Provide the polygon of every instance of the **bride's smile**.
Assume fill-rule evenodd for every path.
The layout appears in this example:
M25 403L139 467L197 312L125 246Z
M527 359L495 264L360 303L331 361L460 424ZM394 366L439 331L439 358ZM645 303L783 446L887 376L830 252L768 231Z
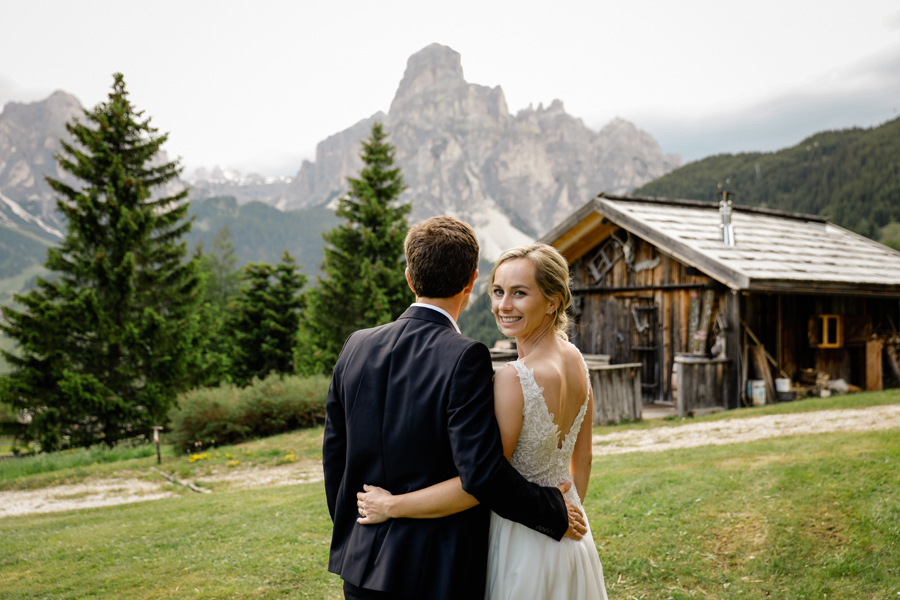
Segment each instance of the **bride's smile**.
M541 292L535 277L535 266L529 259L515 259L504 262L497 268L491 290L492 309L499 327L505 336L528 339L533 333L547 329L552 325L557 302L546 298Z

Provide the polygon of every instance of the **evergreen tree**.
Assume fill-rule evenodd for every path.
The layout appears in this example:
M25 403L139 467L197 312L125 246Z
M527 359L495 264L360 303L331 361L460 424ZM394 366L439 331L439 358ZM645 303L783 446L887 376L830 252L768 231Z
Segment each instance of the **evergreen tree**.
M196 316L194 326L195 335L192 345L198 357L196 368L197 377L195 383L199 386L215 386L224 381L233 381L233 366L236 353L234 335L232 330L230 309L240 289L241 273L237 266L237 258L231 238L231 230L226 224L212 241L210 252L205 251L202 237L198 243L195 253L203 288L202 305Z
M346 339L353 331L394 321L408 306L413 299L405 278L405 261L403 244L408 227L407 218L412 206L397 203L405 185L399 168L393 168L395 148L385 140L388 136L380 123L374 123L369 140L363 141L361 155L364 165L358 179L348 178L349 192L339 200L337 215L346 222L323 235L326 243L322 268L326 278L319 278L318 287L310 291L308 308L302 320L297 360L299 369L306 373L330 373Z
M39 443L42 451L104 442L111 446L120 440L148 433L150 426L162 423L177 394L190 385L195 358L190 343L201 281L181 239L191 226L185 219L187 191L154 199L152 193L177 177L181 170L177 162L160 162L158 152L167 139L129 101L122 75L116 73L109 99L66 126L75 143L62 143L62 152L56 157L60 168L82 181L80 190L50 178L46 179L58 195L57 207L67 222L67 236L60 246L49 249L46 265L54 277L37 281L36 289L15 298L24 310L3 309L2 331L19 343L18 354L2 353L13 369L0 385L0 400L32 416L22 441Z
M245 284L235 302L233 327L237 352L232 371L236 382L245 385L254 377L262 378L271 372L290 374L294 372L293 355L300 315L306 300L299 293L306 282L306 276L301 274L291 255L285 251L281 261L276 267L266 264L252 264L245 267L243 279Z
M227 309L232 298L238 294L240 288L241 278L240 270L237 266L238 259L233 245L231 229L225 224L213 240L210 251L206 252L201 239L197 249L198 263L203 279L203 302L211 304L223 310Z

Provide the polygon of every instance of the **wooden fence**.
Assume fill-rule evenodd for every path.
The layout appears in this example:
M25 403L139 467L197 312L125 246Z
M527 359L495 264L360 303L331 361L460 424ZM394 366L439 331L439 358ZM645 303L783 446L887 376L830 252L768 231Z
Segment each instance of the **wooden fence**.
M730 359L700 359L692 357L676 356L675 361L677 385L677 413L679 417L692 416L714 411L717 409L728 410Z
M593 425L602 425L620 422L624 419L633 421L640 420L642 415L641 363L631 363L611 365L593 365L588 363L593 391L594 404Z

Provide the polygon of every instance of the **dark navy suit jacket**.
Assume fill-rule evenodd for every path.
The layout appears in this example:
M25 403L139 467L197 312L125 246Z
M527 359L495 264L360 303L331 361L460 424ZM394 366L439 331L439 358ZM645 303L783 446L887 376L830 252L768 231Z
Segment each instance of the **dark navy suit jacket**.
M327 502L334 525L328 570L355 586L416 598L456 600L484 597L490 510L560 540L569 525L564 500L558 489L541 487L525 480L503 457L501 438L494 414L491 359L485 346L456 332L448 318L429 308L411 307L395 323L356 332L347 340L335 368L328 395L323 454ZM356 496L364 484L376 485L398 494L420 489L460 475L463 488L482 503L472 509L441 519L394 519L378 525L359 525Z

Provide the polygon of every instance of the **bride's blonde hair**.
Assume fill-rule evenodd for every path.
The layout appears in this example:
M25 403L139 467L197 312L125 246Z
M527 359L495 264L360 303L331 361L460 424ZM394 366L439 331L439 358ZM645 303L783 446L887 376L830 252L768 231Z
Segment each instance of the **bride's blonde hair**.
M569 270L567 261L554 247L540 243L512 248L502 253L493 267L490 277L490 287L492 287L498 267L505 262L517 259L528 259L535 267L535 277L538 287L545 298L552 300L558 300L559 304L554 314L553 327L556 335L565 340L568 340L569 320L566 310L572 305Z

